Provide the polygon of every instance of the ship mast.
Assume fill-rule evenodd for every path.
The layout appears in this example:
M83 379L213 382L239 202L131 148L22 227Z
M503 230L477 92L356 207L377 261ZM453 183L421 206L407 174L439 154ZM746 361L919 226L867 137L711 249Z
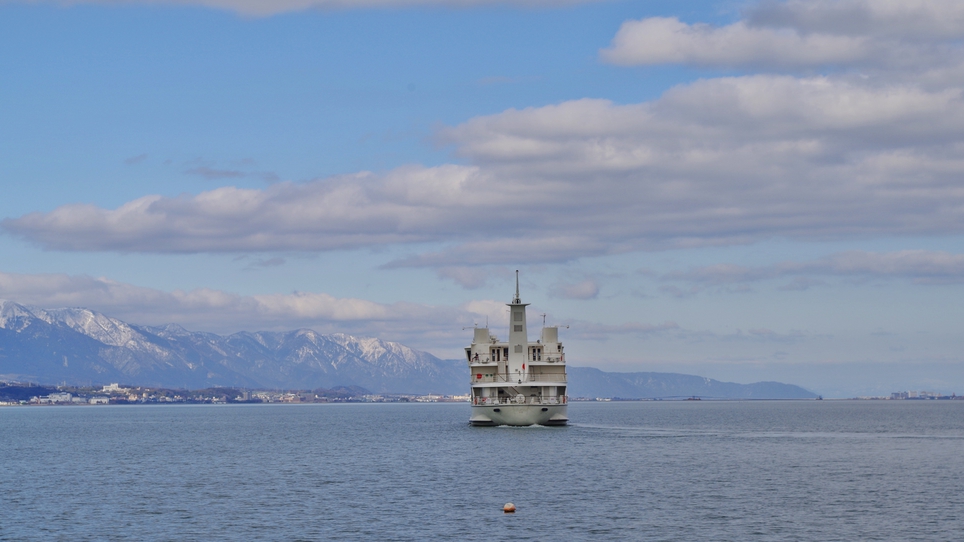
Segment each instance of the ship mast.
M516 292L511 304L507 304L510 308L509 337L509 353L507 367L507 376L510 381L522 381L527 361L528 341L526 315L526 303L522 303L519 291L519 273L516 269Z
M516 270L516 285L515 296L513 302L513 304L517 304L521 303L520 295L519 290L519 270Z

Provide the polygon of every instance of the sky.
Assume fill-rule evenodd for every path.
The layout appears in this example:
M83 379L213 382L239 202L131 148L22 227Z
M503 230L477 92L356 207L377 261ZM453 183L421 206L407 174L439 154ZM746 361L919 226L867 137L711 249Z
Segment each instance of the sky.
M570 364L612 371L678 372L743 383L771 380L797 384L828 397L883 395L908 389L964 394L964 46L964 3L948 0L621 1L617 0L0 0L0 298L43 308L86 307L138 325L180 324L189 329L219 333L306 328L398 341L448 359L459 358L477 324L505 337L516 272L532 326L560 325Z

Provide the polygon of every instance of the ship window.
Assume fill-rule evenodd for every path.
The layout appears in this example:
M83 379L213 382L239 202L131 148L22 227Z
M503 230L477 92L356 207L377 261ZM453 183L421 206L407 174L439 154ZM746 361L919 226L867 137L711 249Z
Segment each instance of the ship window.
M523 326L521 325L514 325L514 330L515 332L519 332L523 331Z
M523 313L519 312L516 312L514 315L514 321L520 322L518 321L523 321Z

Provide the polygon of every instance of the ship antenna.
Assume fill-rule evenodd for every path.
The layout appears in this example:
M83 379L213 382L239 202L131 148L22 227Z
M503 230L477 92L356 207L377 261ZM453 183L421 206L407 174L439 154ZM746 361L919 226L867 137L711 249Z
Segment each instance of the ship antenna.
M516 270L516 289L514 301L515 304L521 303L520 295L519 290L519 270Z

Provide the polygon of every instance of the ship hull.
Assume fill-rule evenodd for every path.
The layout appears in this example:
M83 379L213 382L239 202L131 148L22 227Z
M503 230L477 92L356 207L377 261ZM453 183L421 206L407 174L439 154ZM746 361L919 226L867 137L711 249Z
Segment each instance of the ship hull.
M567 412L567 405L523 405L504 404L500 405L474 405L471 412L470 423L476 426L497 426L501 425L514 426L529 426L534 425L555 426L566 425L568 421Z

